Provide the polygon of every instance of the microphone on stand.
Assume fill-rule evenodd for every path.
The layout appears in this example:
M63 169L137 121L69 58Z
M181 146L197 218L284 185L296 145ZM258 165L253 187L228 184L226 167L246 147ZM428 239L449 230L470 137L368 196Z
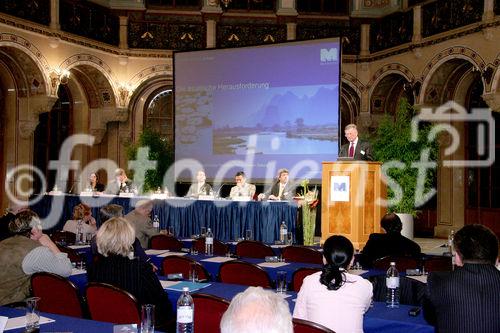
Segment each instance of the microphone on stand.
M71 186L68 192L68 194L72 194L72 191L75 185L75 181L73 181Z
M222 183L218 189L216 193L215 198L220 198L220 194L222 187L226 185L225 183Z

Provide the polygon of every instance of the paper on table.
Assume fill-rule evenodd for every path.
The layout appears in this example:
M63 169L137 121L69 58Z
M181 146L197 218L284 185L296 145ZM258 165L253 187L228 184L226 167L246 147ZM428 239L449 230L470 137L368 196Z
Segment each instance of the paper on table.
M170 251L165 249L160 250L158 249L149 249L145 251L146 254L151 255L157 255L162 254Z
M289 265L289 263L283 262L262 262L264 263L259 263L258 266L272 268L276 268L284 266Z
M423 283L426 284L427 284L427 275L412 276L408 276L407 274L407 277Z
M216 256L218 257L214 257L206 259L200 260L202 261L209 262L220 263L229 261L234 260L234 258L228 257Z
M172 290L177 291L182 291L183 287L188 287L190 292L193 292L209 286L212 284L210 283L202 283L186 281L178 281L178 282L168 287L164 287L164 289Z
M0 316L0 333L4 332L4 329L7 323L8 317Z
M355 269L350 269L349 272L350 274L357 275L361 275L368 272L367 270Z
M71 246L67 246L72 249L77 249L90 248L90 245L69 245Z
M71 276L75 275L86 274L86 270L85 269L81 269L73 268L72 271Z
M188 253L180 252L165 252L167 253L163 253L157 256L159 257L174 256L172 255L183 256L187 254Z
M8 319L7 324L5 328L5 331L18 328L24 328L26 325L26 316L19 316L21 317L17 317ZM40 315L39 324L44 324L53 322L56 320L41 316Z
M160 282L163 288L164 289L168 288L180 283L180 281L172 281L160 280Z

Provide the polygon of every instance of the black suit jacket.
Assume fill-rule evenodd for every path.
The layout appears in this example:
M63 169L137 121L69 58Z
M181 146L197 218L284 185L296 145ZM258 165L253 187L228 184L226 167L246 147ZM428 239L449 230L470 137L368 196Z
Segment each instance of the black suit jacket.
M292 200L295 194L296 189L296 185L290 181L288 181L285 185L282 195L279 200ZM266 198L268 198L271 194L277 197L278 197L279 194L280 182L278 181L274 183L269 192L265 193L266 194Z
M419 245L413 241L403 236L399 233L395 233L381 234L375 233L370 235L368 240L360 256L360 261L363 268L372 268L374 260L388 256L412 256L416 257L420 255L421 249Z
M372 149L371 145L368 141L364 140L362 140L358 138L358 141L355 149L354 154L353 160L357 160L372 161L374 160L372 153ZM349 143L342 145L338 156L341 157L348 157L349 155L349 149L350 143Z
M463 268L458 266L453 272L435 272L429 274L427 282L427 290L424 302L424 318L436 327L438 333L500 333L500 271L490 264L464 264Z

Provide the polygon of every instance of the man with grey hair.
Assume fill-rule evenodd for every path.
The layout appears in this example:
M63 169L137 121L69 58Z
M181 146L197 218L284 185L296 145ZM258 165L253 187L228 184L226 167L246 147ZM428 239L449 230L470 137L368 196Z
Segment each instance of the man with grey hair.
M128 220L135 230L136 236L139 240L143 248L149 248L149 241L152 236L159 234L159 233L153 225L152 223L151 216L150 217L153 207L153 201L149 200L139 200L136 204L134 210L125 215L125 219Z
M282 296L271 291L265 290L261 287L249 287L248 289L234 297L228 309L224 314L221 321L221 333L293 333L293 328L292 319L288 304Z
M349 143L342 145L342 146L339 152L338 157L343 158L349 158L355 160L373 161L372 149L371 145L368 141L360 139L358 136L358 132L356 124L348 124L344 130L345 136Z

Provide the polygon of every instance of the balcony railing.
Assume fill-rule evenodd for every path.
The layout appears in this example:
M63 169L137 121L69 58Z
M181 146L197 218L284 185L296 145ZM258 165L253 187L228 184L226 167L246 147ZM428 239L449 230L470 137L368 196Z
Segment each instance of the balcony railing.
M372 23L370 26L370 51L375 52L410 42L412 40L413 30L413 10L408 10L410 11L396 13L392 14Z
M28 1L10 0L4 0L0 2L0 12L2 12L14 16L37 23L49 26L50 20L50 0L32 0Z

